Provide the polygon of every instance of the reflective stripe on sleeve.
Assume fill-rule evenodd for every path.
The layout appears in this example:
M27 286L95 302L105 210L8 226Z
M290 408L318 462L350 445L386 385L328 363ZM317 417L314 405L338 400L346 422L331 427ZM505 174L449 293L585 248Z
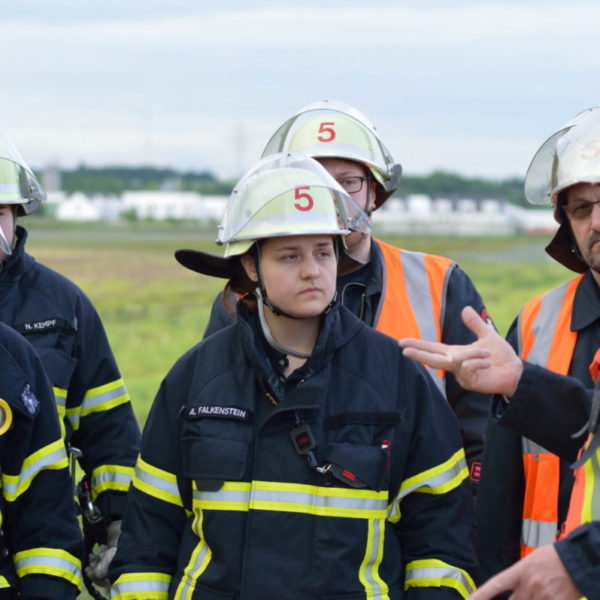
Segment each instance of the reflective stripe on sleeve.
M66 580L81 589L81 564L80 560L68 552L54 548L34 548L28 550L16 553L14 557L14 563L17 576L21 578L27 575L47 575L59 577Z
M53 386L53 393L56 406L59 417L61 420L64 418L66 410L66 404L67 390L59 387Z
M106 384L89 390L85 394L81 409L81 418L91 413L109 410L119 405L129 401L129 395L122 378Z
M531 519L523 519L521 533L521 543L529 548L538 548L542 546L554 543L556 539L557 529L557 525L555 521L542 521Z
M468 476L468 469L463 449L461 448L449 459L443 463L407 479L401 484L399 492L389 507L388 520L394 523L398 522L400 518L400 501L409 494L414 492L432 494L442 494L447 493L460 485Z
M250 483L238 482L226 482L220 490L216 491L193 490L193 507L205 510L268 510L280 512L294 512L319 516L376 519L385 518L387 507L387 491L362 490L275 482L255 481Z
M172 577L168 574L156 572L148 572L146 573L127 573L120 575L111 588L110 600L168 600L168 589Z
M134 471L134 467L129 467L118 465L104 465L93 470L91 480L91 493L94 500L104 491L110 491L127 492L131 482Z
M409 562L406 567L405 580L404 588L406 590L411 587L429 587L434 588L445 587L449 587L455 590L465 599L476 589L474 582L469 574L462 569L455 567L437 559L423 559Z
M63 441L60 439L40 449L25 459L23 463L21 473L15 476L2 473L2 480L3 494L7 501L14 501L29 488L36 475L42 470L47 469L56 470L68 467L68 462Z
M0 576L0 589L4 588L8 588L12 586L10 584L8 581L4 576Z
M140 457L138 458L132 480L132 485L144 493L163 501L183 507L183 503L181 499L177 482L176 476L173 474L153 466L146 462Z

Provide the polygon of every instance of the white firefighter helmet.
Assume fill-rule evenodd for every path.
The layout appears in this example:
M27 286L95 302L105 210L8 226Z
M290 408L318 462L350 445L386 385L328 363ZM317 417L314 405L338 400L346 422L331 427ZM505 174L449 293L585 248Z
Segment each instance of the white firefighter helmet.
M317 161L305 155L289 153L278 153L264 158L238 181L228 201L223 218L218 229L217 244L225 246L223 257L193 250L178 250L175 255L178 261L191 270L215 276L230 278L233 263L231 259L244 253L258 240L273 237L318 234L345 235L351 230L367 231L369 226L368 216Z
M18 205L18 215L29 214L34 212L45 198L45 194L39 182L18 151L6 137L0 135L0 204Z
M377 184L375 208L380 207L397 188L402 172L401 165L396 163L378 135L375 128L361 112L346 103L326 100L309 104L300 109L298 113L286 121L273 135L265 147L262 157L279 152L299 152L317 158L333 157L355 161L362 164L369 170Z
M577 272L585 272L588 268L576 248L568 222L565 218L560 199L561 192L578 183L600 183L600 108L590 108L578 114L545 141L535 154L527 171L524 188L526 199L533 204L552 204L554 211L554 217L560 226L555 236L545 250L560 263Z

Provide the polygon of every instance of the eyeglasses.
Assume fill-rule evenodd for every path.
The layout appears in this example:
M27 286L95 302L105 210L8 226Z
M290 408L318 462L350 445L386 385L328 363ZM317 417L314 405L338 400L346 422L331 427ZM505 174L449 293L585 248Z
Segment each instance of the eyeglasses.
M564 211L571 219L576 220L583 220L589 218L592 213L594 205L600 204L600 199L592 202L586 201L579 201L570 203L563 205Z
M340 178L336 180L345 191L350 194L360 192L363 186L363 183L367 180L367 176L346 176Z

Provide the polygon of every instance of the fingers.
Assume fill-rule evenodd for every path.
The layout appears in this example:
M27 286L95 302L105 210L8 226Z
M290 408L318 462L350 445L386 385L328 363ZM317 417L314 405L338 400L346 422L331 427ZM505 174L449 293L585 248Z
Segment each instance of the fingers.
M462 309L461 316L464 324L468 328L480 339L491 332L492 330L475 310L471 306L467 306Z
M403 351L403 355L408 358L437 369L441 369L448 370L452 362L448 355L444 354L436 354L422 350L419 350L415 348L405 348Z
M482 586L477 589L469 598L469 600L491 600L504 591L514 590L518 590L519 581L520 563L516 564L498 574L490 579Z

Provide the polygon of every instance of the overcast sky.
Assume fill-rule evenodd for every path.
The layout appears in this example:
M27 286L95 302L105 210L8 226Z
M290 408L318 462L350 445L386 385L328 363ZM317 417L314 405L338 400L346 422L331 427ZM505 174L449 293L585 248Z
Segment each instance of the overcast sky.
M0 30L1 63L0 130L12 140L32 167L91 165L142 164L211 171L222 177L236 176L258 158L271 133L302 106L315 100L336 99L351 103L371 118L391 152L408 174L425 174L439 168L467 175L500 178L524 175L533 153L546 137L581 109L600 104L600 56L599 41L600 3L595 0L473 0L325 0L279 1L229 0L21 0L4 4Z

